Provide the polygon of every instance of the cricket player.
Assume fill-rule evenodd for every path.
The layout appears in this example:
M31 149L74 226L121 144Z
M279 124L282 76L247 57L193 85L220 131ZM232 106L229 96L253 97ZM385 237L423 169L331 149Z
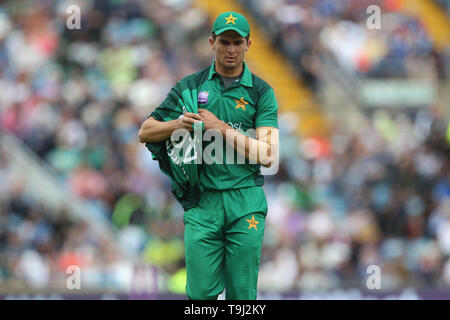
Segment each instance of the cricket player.
M263 80L252 73L244 61L245 54L251 48L250 29L249 23L243 15L235 12L226 12L219 15L213 25L212 34L208 41L215 56L212 65L179 81L172 91L176 91L190 83L198 93L198 113L187 112L174 98L174 94L170 93L166 99L141 126L139 137L142 143L154 143L168 139L176 129L193 130L193 124L199 121L203 122L204 130L217 130L223 139L224 147L232 145L232 150L244 156L248 160L244 164L227 162L207 164L203 162L199 171L198 182L201 188L198 203L184 213L185 235L185 254L187 274L186 292L189 299L216 299L225 288L226 299L256 299L259 264L265 225L265 219L268 209L263 187L264 179L260 172L261 166L270 167L276 160L275 150L278 146L278 127L277 114L278 106L273 89ZM254 129L257 135L253 138L243 133L249 129Z

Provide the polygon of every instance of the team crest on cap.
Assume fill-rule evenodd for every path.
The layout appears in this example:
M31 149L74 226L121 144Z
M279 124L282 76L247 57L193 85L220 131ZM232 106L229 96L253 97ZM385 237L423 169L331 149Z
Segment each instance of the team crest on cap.
M231 12L230 15L231 16L224 18L227 20L226 24L233 23L231 24L235 24L235 20L238 18L232 16Z

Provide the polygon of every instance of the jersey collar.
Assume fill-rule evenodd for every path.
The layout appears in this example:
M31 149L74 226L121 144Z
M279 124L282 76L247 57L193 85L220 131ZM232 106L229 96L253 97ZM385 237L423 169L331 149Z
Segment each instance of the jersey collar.
M251 72L250 71L246 63L244 62L243 61L244 66L244 70L242 76L240 80L240 84L249 87L253 87L252 78ZM208 80L211 80L214 75L218 73L215 70L215 61L214 61L210 68L209 73Z

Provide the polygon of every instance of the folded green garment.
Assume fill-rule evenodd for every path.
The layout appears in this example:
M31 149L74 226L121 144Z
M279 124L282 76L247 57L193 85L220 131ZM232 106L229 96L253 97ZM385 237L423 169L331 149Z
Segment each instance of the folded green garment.
M158 161L160 169L164 173L171 179L172 187L172 192L185 211L195 206L198 202L201 190L198 180L201 166L196 161L202 153L202 144L193 133L204 128L203 123L199 122L194 124L194 132L186 132L184 137L173 142L170 137L163 141L155 143L146 143L146 147L152 154L153 159ZM175 84L165 101L160 106L157 111L151 114L156 120L163 121L168 121L176 119L186 112L197 113L197 90L195 81L188 77Z

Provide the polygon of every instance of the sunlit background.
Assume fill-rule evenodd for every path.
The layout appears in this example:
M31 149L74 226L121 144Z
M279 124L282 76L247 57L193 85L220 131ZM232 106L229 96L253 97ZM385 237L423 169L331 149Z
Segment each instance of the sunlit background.
M0 299L186 299L182 209L171 193L170 183L137 136L139 127L179 79L210 65L214 56L208 43L212 22L220 12L233 10L244 14L250 20L253 43L246 60L252 71L272 85L279 101L280 167L278 175L266 177L264 187L269 204L258 284L259 298L276 299L334 298L345 299L381 298L421 299L450 298L450 0L244 0L212 1L171 0L13 0L0 3ZM380 269L380 289L372 288L374 283L369 265ZM79 30L76 25L76 6L80 12Z

